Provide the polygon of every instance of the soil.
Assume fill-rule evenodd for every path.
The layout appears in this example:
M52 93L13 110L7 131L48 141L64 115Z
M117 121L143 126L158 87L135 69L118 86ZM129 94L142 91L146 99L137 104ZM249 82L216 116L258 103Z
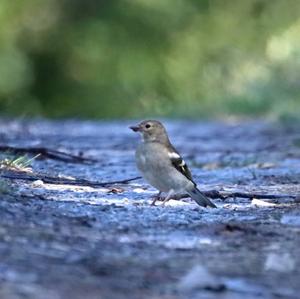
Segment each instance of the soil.
M72 298L76 299L129 298L135 299L220 298L299 298L300 288L300 136L299 127L291 125L287 126L261 121L201 122L178 120L165 120L172 141L189 165L195 180L201 190L235 191L266 194L286 194L287 198L267 200L238 198L213 199L218 209L204 209L189 199L170 200L164 208L159 203L154 207L149 204L156 191L142 179L125 184L94 188L86 186L47 184L40 180L32 181L8 179L1 179L0 210L0 299L55 299ZM65 178L79 178L94 181L114 181L138 176L134 160L134 152L139 136L129 130L130 121L117 121L101 122L68 120L64 121L0 119L0 144L18 147L43 147L95 159L94 163L71 163L40 157L34 160L27 172ZM0 158L11 157L10 153L2 152ZM288 195L299 196L293 200Z

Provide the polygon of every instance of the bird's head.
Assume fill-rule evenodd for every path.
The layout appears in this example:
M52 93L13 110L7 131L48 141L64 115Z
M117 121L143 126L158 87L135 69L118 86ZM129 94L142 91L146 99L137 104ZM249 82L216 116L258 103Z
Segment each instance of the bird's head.
M134 132L138 132L142 134L143 139L145 142L149 141L164 142L169 139L168 138L166 130L163 125L159 121L153 120L146 120L139 123L140 124L134 126L130 126L130 127Z

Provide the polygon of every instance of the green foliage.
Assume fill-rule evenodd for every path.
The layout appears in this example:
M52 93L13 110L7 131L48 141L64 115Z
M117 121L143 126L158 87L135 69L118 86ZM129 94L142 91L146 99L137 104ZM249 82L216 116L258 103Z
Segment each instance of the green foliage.
M37 155L31 158L30 158L26 155L20 156L18 157L6 158L0 161L0 170L2 169L19 170L24 171L31 170L28 168L30 168L32 161L39 157L40 155L41 154L37 154Z
M202 117L216 117L230 115L254 115L274 117L287 117L300 109L300 34L300 1L290 0L233 0L229 1L211 0L113 0L109 1L49 0L31 0L21 1L1 0L0 5L0 108L3 113L18 115L38 115L56 117L143 117L148 115Z

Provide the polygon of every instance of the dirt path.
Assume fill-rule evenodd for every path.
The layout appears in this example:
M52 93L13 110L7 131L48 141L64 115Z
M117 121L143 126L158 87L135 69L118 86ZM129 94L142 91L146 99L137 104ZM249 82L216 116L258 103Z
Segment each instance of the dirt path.
M95 298L171 299L180 298L299 298L300 288L300 205L294 200L289 199L261 201L229 197L226 201L215 199L218 209L202 209L188 199L170 202L165 208L149 206L150 197L156 192L142 180L116 186L116 191L109 187L92 188L79 186L46 184L41 181L4 180L0 202L0 299L30 298L34 299ZM189 163L195 178L202 190L218 190L300 195L300 133L297 127L288 128L260 122L229 123L166 122L173 142ZM0 120L0 143L13 146L45 147L95 159L93 164L69 163L48 159L37 159L32 164L32 172L54 176L102 181L116 180L138 176L134 163L134 147L139 138L128 129L129 122L25 121Z

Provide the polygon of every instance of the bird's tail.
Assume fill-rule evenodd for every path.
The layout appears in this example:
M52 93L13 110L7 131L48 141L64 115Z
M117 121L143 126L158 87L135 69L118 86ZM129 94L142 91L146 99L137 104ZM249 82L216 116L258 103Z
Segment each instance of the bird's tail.
M205 207L217 208L218 207L209 200L195 185L192 189L188 190L187 191L189 195L190 195L193 200L195 200L198 205Z

